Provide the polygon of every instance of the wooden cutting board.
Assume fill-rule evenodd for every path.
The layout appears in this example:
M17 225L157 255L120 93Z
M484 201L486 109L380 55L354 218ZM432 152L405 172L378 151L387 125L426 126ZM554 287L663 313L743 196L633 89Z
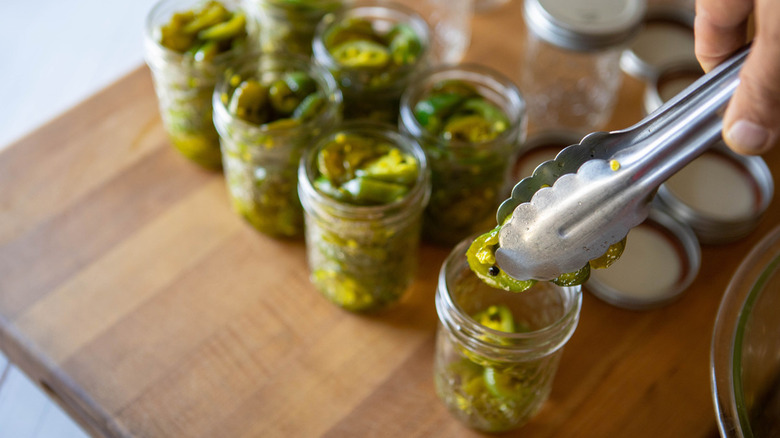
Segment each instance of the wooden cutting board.
M95 436L128 437L431 437L480 436L454 419L437 399L433 389L432 364L436 317L433 300L438 271L447 249L423 246L420 271L406 302L377 317L347 314L325 301L308 282L303 242L277 240L258 234L230 211L222 175L201 170L174 153L163 132L148 69L141 68L0 153L0 348ZM532 437L708 437L717 435L709 382L709 347L717 307L731 275L748 251L780 218L777 198L757 231L737 244L704 248L701 271L695 283L678 302L656 311L636 312L617 309L585 294L580 325L566 348L549 402L521 433ZM523 34L520 2L511 2L506 8L475 18L473 43L467 58L518 77ZM640 119L642 83L626 78L611 128L624 128ZM780 180L780 149L766 155L776 180Z

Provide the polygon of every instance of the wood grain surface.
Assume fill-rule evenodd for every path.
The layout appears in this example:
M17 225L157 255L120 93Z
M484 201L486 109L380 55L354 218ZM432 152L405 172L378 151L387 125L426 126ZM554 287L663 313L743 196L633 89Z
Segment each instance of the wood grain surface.
M148 70L144 66L0 154L0 348L96 437L480 437L454 419L435 396L431 375L436 317L433 300L438 271L448 249L424 245L420 272L406 300L390 311L370 317L347 313L326 302L309 283L303 241L276 240L257 233L231 212L222 175L203 171L181 158L170 146L162 128ZM777 196L757 230L736 244L704 248L701 272L683 298L662 309L640 312L616 309L585 293L580 325L565 350L549 401L538 415L517 434L532 437L717 437L709 380L709 348L717 307L731 275L752 246L780 219ZM516 79L524 31L519 1L501 9L474 19L474 39L467 59L489 65ZM627 77L610 128L625 128L640 119L642 84ZM775 179L780 180L780 150L766 155Z

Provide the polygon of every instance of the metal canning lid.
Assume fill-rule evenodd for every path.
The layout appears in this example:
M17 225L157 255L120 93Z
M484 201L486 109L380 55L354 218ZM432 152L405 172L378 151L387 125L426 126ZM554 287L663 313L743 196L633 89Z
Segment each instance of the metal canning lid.
M595 51L622 45L632 37L645 13L645 0L525 0L524 5L524 15L528 28L540 38L556 46L577 51Z
M654 80L664 69L671 65L691 63L697 63L694 48L694 32L693 28L695 15L692 10L676 7L659 5L648 9L644 19L642 28L621 56L621 67L626 73L638 78L650 81Z
M519 181L524 178L530 176L538 165L545 161L552 160L564 148L574 144L578 144L585 135L571 131L559 130L553 131L545 131L534 135L525 142L518 151L517 158L512 168L512 177L513 181Z
M755 156L743 156L732 151L721 142L690 163L660 186L656 197L669 211L672 215L692 228L702 243L717 244L732 242L750 233L756 226L772 200L774 189L773 179L770 170L762 158Z
M687 289L697 276L701 260L700 246L692 229L658 208L652 208L647 220L629 232L624 253L614 264L605 269L593 269L589 280L585 283L584 288L600 299L617 307L635 310L642 310L659 307L669 303L676 299Z
M650 81L645 89L644 100L644 109L646 114L650 114L701 77L704 73L700 65L696 61L679 64L671 65L663 69L656 78Z

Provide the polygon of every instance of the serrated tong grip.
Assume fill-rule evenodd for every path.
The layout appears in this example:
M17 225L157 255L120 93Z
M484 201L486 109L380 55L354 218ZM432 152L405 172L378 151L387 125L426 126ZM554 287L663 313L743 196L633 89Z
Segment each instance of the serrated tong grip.
M531 176L520 181L513 189L512 196L498 208L497 220L502 224L510 213L513 217L501 228L496 258L498 266L511 276L520 279L550 280L563 273L576 271L605 252L609 246L625 237L629 230L643 221L648 215L650 202L659 185L719 140L722 127L722 113L739 82L739 72L750 50L749 46L744 48L635 125L623 131L591 133L578 144L567 147L553 160L541 164Z

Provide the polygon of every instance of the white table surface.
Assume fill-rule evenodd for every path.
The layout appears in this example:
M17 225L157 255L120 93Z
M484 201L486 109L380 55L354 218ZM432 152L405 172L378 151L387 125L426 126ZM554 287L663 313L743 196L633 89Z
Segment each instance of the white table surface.
M156 0L0 0L0 41L4 42L0 60L0 149L23 136L116 80L143 62L142 43L143 22Z

